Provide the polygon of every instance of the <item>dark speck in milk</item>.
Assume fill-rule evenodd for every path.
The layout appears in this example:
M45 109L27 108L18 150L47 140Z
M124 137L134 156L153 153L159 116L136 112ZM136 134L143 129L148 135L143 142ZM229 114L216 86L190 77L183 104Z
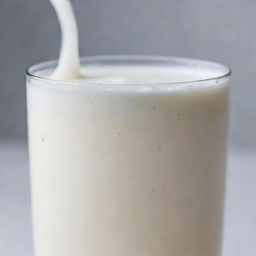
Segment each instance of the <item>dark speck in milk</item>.
M45 142L45 136L43 134L41 137L41 142Z

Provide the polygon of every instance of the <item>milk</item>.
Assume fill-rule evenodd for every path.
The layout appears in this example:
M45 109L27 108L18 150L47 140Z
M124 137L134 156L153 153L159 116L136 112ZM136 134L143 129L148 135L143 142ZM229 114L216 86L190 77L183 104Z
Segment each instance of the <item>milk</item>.
M78 35L77 26L72 6L69 0L50 0L55 10L58 17L61 29L62 37L62 41L61 46L60 55L57 68L52 75L52 78L58 80L68 80L78 78L80 78L79 50Z
M51 0L60 21L62 34L62 46L57 66L47 63L32 68L28 71L27 82L27 102L29 137L31 184L35 256L197 256L219 256L221 248L222 220L224 191L228 110L228 69L220 65L185 59L150 57L107 57L87 58L80 67L78 48L78 34L71 4L68 0Z
M228 84L226 80L167 85L165 81L187 81L209 76L209 72L191 74L191 70L170 68L168 77L168 68L151 67L152 80L164 84L150 84L132 85L131 81L145 81L150 77L146 67L124 67L84 68L84 72L91 78L90 84L84 85L85 81L71 85L55 81L50 82L49 86L45 86L45 81L28 79L28 116L30 148L32 196L35 250L37 256L82 256L86 255L101 256L142 256L171 256L218 256L220 250L225 168ZM111 84L111 80L117 72L120 84ZM109 84L101 84L105 76ZM97 79L101 75L97 85Z

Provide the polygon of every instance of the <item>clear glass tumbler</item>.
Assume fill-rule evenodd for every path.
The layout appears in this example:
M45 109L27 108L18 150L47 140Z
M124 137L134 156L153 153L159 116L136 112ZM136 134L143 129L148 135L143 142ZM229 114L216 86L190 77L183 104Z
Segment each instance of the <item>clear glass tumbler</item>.
M131 67L137 67L145 69L167 67L185 69L189 68L193 72L208 73L206 78L189 81L159 83L152 79L152 83L143 84L130 82L126 84L95 83L83 81L63 82L44 78L43 73L54 69L56 62L49 62L36 65L27 70L27 102L32 203L35 252L37 256L188 256L219 256L221 248L222 220L224 195L228 113L228 85L231 72L229 68L217 63L182 58L127 56L81 58L82 67L108 68Z

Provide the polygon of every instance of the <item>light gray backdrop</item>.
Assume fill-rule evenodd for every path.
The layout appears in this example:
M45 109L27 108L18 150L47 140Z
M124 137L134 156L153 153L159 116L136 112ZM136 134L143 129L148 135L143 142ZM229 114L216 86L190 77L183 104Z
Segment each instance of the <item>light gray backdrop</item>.
M79 22L81 55L118 54L152 54L182 56L206 59L221 62L232 67L233 73L231 99L231 143L234 148L242 146L251 148L256 147L256 135L254 131L256 123L256 88L255 84L256 64L256 1L251 0L98 0L73 0L74 7ZM25 137L26 132L25 109L25 84L24 71L30 65L42 61L57 58L60 40L59 28L55 14L47 0L0 0L0 136L5 138L12 137Z
M256 134L255 130L256 120L256 80L256 0L72 0L79 23L81 55L120 54L144 54L171 55L198 58L217 61L232 66L233 72L231 99L231 132L229 166L227 174L227 189L224 240L224 256L256 256L255 242L256 230L256 206L255 202L256 186ZM0 0L0 256L33 256L32 241L27 148L24 142L26 135L25 100L25 69L29 66L38 62L57 58L60 41L59 29L55 13L47 0Z

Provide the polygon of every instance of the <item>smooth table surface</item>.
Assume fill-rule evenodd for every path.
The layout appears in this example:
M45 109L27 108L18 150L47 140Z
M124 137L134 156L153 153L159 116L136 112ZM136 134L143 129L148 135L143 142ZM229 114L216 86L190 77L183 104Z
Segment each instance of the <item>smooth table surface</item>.
M26 143L22 142L6 142L0 141L0 256L33 256L32 244L31 221L29 195L29 181ZM256 152L245 151L237 152L230 152L227 176L227 183L226 204L224 234L223 256L256 256Z

